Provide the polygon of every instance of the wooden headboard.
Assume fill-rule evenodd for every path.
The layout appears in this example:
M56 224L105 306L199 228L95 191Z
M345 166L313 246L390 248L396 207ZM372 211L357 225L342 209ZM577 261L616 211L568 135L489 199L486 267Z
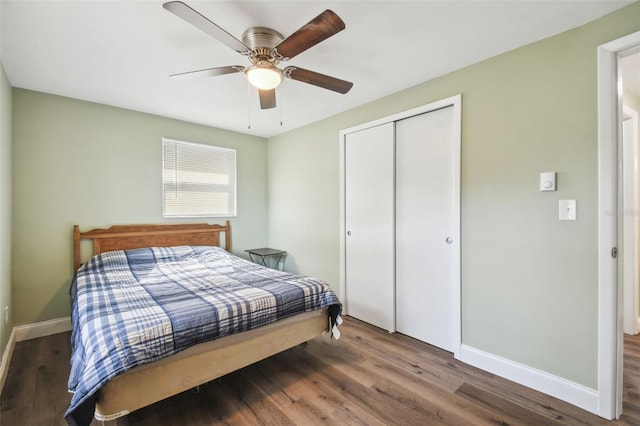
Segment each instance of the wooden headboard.
M169 224L147 225L118 225L105 229L95 229L80 233L78 225L74 225L73 241L74 249L74 271L81 266L80 240L88 239L93 241L93 255L108 251L150 247L167 247L183 245L201 245L220 246L220 232L225 232L225 243L224 247L227 251L231 251L231 239L230 224L227 220L225 225L211 224Z

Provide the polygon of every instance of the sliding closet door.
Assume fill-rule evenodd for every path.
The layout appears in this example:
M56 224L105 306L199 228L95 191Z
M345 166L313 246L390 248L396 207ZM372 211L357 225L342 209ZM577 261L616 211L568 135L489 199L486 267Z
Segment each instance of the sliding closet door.
M455 172L454 121L453 106L402 120L396 122L396 327L397 331L453 352L458 326L453 308L458 301L455 287L458 283L455 269L459 242L455 240L457 221L455 210L457 194Z
M346 306L349 315L393 332L394 305L394 123L389 123L346 135L345 148L345 246Z

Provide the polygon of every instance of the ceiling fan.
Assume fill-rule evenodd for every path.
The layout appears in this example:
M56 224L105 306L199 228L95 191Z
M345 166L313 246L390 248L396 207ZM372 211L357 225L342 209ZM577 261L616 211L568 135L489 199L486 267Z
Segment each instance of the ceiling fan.
M243 72L250 83L258 89L261 109L267 109L276 107L275 88L286 78L306 83L343 94L347 93L354 83L294 66L288 66L283 69L277 67L278 63L292 58L344 29L345 25L341 18L330 10L326 10L285 39L281 34L272 29L264 27L251 27L242 34L242 42L195 10L181 1L171 1L163 4L165 9L198 28L237 52L247 57L253 63L249 66L235 65L205 69L171 75L172 78L208 77Z

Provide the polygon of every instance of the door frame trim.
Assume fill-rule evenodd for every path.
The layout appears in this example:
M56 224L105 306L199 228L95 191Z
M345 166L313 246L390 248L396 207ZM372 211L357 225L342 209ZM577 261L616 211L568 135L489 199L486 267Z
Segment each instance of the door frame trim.
M620 314L622 307L622 286L619 280L618 261L611 258L611 250L619 244L618 214L619 204L618 167L621 131L622 95L619 91L620 70L618 68L618 58L622 52L640 45L640 30L599 46L597 50L598 70L597 74L598 120L598 315L598 415L608 419L618 418L622 411L622 371L623 361L622 318Z
M453 183L456 194L453 208L456 225L452 236L457 247L454 263L454 280L457 284L454 288L454 306L452 306L455 320L453 328L456 332L454 339L454 357L460 360L461 352L461 206L461 137L462 115L462 95L458 94L447 98L368 122L344 129L339 131L339 183L340 217L339 237L340 247L340 298L343 303L343 312L348 315L348 306L346 302L346 254L345 239L346 235L345 214L345 149L346 135L355 132L387 123L394 122L414 116L453 106L454 146L454 176Z

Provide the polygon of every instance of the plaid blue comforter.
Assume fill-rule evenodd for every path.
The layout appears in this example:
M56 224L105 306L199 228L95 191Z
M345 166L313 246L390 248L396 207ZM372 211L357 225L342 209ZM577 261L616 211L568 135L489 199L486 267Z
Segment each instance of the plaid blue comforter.
M169 356L195 344L262 326L295 314L328 307L334 322L340 313L341 303L328 285L320 281L263 267L235 256L218 247L182 246L167 248L149 248L108 252L95 256L78 270L71 285L72 315L72 344L71 367L68 388L74 393L66 417L70 424L80 423L74 413L82 403L89 401L92 408L95 404L94 395L108 380L133 367Z

